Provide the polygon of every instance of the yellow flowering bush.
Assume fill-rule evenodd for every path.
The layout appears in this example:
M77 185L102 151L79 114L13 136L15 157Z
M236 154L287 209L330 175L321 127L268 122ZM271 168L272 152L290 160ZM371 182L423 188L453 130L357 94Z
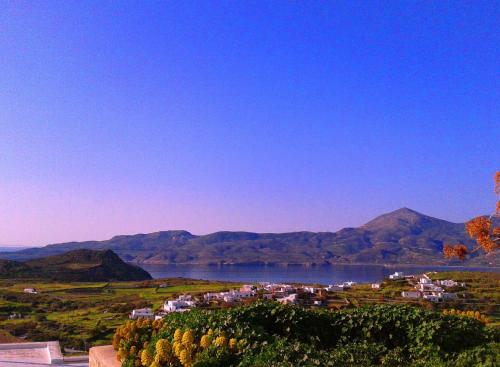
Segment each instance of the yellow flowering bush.
M227 341L227 340L225 336L220 336L215 339L215 345L218 347L222 347L226 345Z
M190 365L191 359L190 355L187 349L183 349L180 353L179 357L179 361L181 362L183 366L187 367Z
M192 347L194 340L193 332L189 329L185 331L182 337L182 344L188 349L190 349Z
M441 312L445 315L454 315L466 317L473 318L487 325L490 321L490 319L484 315L483 315L478 311L474 311L468 310L470 311L464 311L452 309L445 309Z
M228 339L223 331L215 333L211 328L205 334L200 336L198 340L195 336L195 332L191 329L176 329L170 338L159 330L153 329L163 327L165 323L155 323L141 321L129 322L117 330L113 339L113 345L118 348L117 358L123 362L127 360L127 366L142 367L175 367L179 366L190 367L204 355L218 355L236 353L241 349L242 342L233 337ZM151 332L152 340L147 340L141 333L146 329Z
M148 367L152 364L153 360L153 356L149 350L148 349L144 349L141 354L141 361L142 365Z
M203 335L200 340L200 345L201 347L206 349L207 348L212 344L212 339L211 335L206 334L208 335Z
M176 329L174 333L174 342L180 342L182 341L182 337L183 335L181 330L180 329Z

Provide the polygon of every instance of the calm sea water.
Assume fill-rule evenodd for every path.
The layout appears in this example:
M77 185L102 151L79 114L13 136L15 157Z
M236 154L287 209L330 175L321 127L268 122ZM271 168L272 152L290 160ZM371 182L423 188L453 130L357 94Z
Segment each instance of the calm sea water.
M377 282L397 271L402 271L406 274L416 274L428 271L443 271L452 270L500 272L500 268L458 267L418 266L392 266L388 267L375 265L334 265L307 267L298 265L294 266L237 265L211 266L193 265L140 265L155 278L182 277L196 279L247 282L259 282L263 281L293 283L310 283L329 284L346 281L353 281L363 283Z

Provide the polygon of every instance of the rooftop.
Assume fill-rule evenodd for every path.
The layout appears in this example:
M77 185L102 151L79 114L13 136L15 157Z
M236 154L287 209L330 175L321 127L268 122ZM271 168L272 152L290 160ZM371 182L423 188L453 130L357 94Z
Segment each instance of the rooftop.
M56 366L89 367L88 358L84 356L80 357L63 357L58 340L47 342L13 343L8 343L0 344L0 367L31 367Z

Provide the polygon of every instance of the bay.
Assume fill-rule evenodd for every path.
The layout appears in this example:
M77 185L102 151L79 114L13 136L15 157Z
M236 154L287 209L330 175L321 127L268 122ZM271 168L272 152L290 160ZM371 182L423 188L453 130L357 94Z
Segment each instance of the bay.
M368 283L379 282L396 271L401 271L408 275L413 274L418 274L429 271L477 271L500 272L500 268L474 267L420 266L396 265L387 266L379 265L345 265L341 264L335 265L313 266L291 265L287 266L269 265L196 265L182 264L148 265L142 264L140 265L156 279L178 277L197 279L242 282L270 282L322 284L332 284L347 281L354 281L360 283Z

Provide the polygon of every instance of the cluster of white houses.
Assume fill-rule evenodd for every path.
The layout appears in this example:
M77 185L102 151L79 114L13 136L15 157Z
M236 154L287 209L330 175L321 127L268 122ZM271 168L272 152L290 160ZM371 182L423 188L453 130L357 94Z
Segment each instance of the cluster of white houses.
M214 303L222 303L231 304L254 298L273 299L284 304L295 304L301 302L305 299L310 300L308 304L317 305L322 305L321 297L315 297L325 295L330 292L340 292L348 290L357 283L350 281L332 285L325 287L318 287L278 283L262 282L255 285L243 285L239 290L235 289L223 292L209 292L196 299L191 295L181 295L177 299L165 301L160 312L155 315L151 308L135 309L130 315L131 319L144 318L154 319L162 317L168 313L175 312L183 312L199 305ZM456 282L452 280L433 281L425 274L415 283L415 275L406 275L402 272L396 272L388 277L392 280L405 279L414 285L414 290L401 292L401 297L415 299L421 298L433 302L452 300L457 299L457 294L448 292L443 289L458 286L465 286L465 284ZM372 289L381 289L381 283L374 283L370 285Z
M408 291L403 291L400 295L404 298L417 299L421 298L431 302L440 302L445 301L456 300L458 297L457 293L448 292L444 289L459 286L463 287L466 285L463 283L459 283L452 280L440 280L433 282L431 278L427 274L423 274L423 276L419 278L417 282L414 286L414 290Z
M265 299L274 299L280 303L289 304L294 304L299 302L299 294L315 295L330 292L344 291L353 286L356 282L345 282L340 284L330 285L326 288L307 286L296 286L288 284L263 282L256 285L243 285L239 290L235 289L224 292L213 292L205 293L199 300L199 304L215 302L231 304L245 300L259 297ZM190 295L182 295L174 300L167 300L163 305L162 309L159 313L155 314L151 308L134 309L130 315L131 319L145 318L149 319L162 318L166 313L177 312L183 312L195 307L198 302ZM317 305L321 305L321 301L315 300L311 303Z
M238 290L231 290L226 292L208 293L204 294L203 298L205 302L220 301L227 303L239 302L240 300L251 298L256 296L256 288L252 285L244 285Z

